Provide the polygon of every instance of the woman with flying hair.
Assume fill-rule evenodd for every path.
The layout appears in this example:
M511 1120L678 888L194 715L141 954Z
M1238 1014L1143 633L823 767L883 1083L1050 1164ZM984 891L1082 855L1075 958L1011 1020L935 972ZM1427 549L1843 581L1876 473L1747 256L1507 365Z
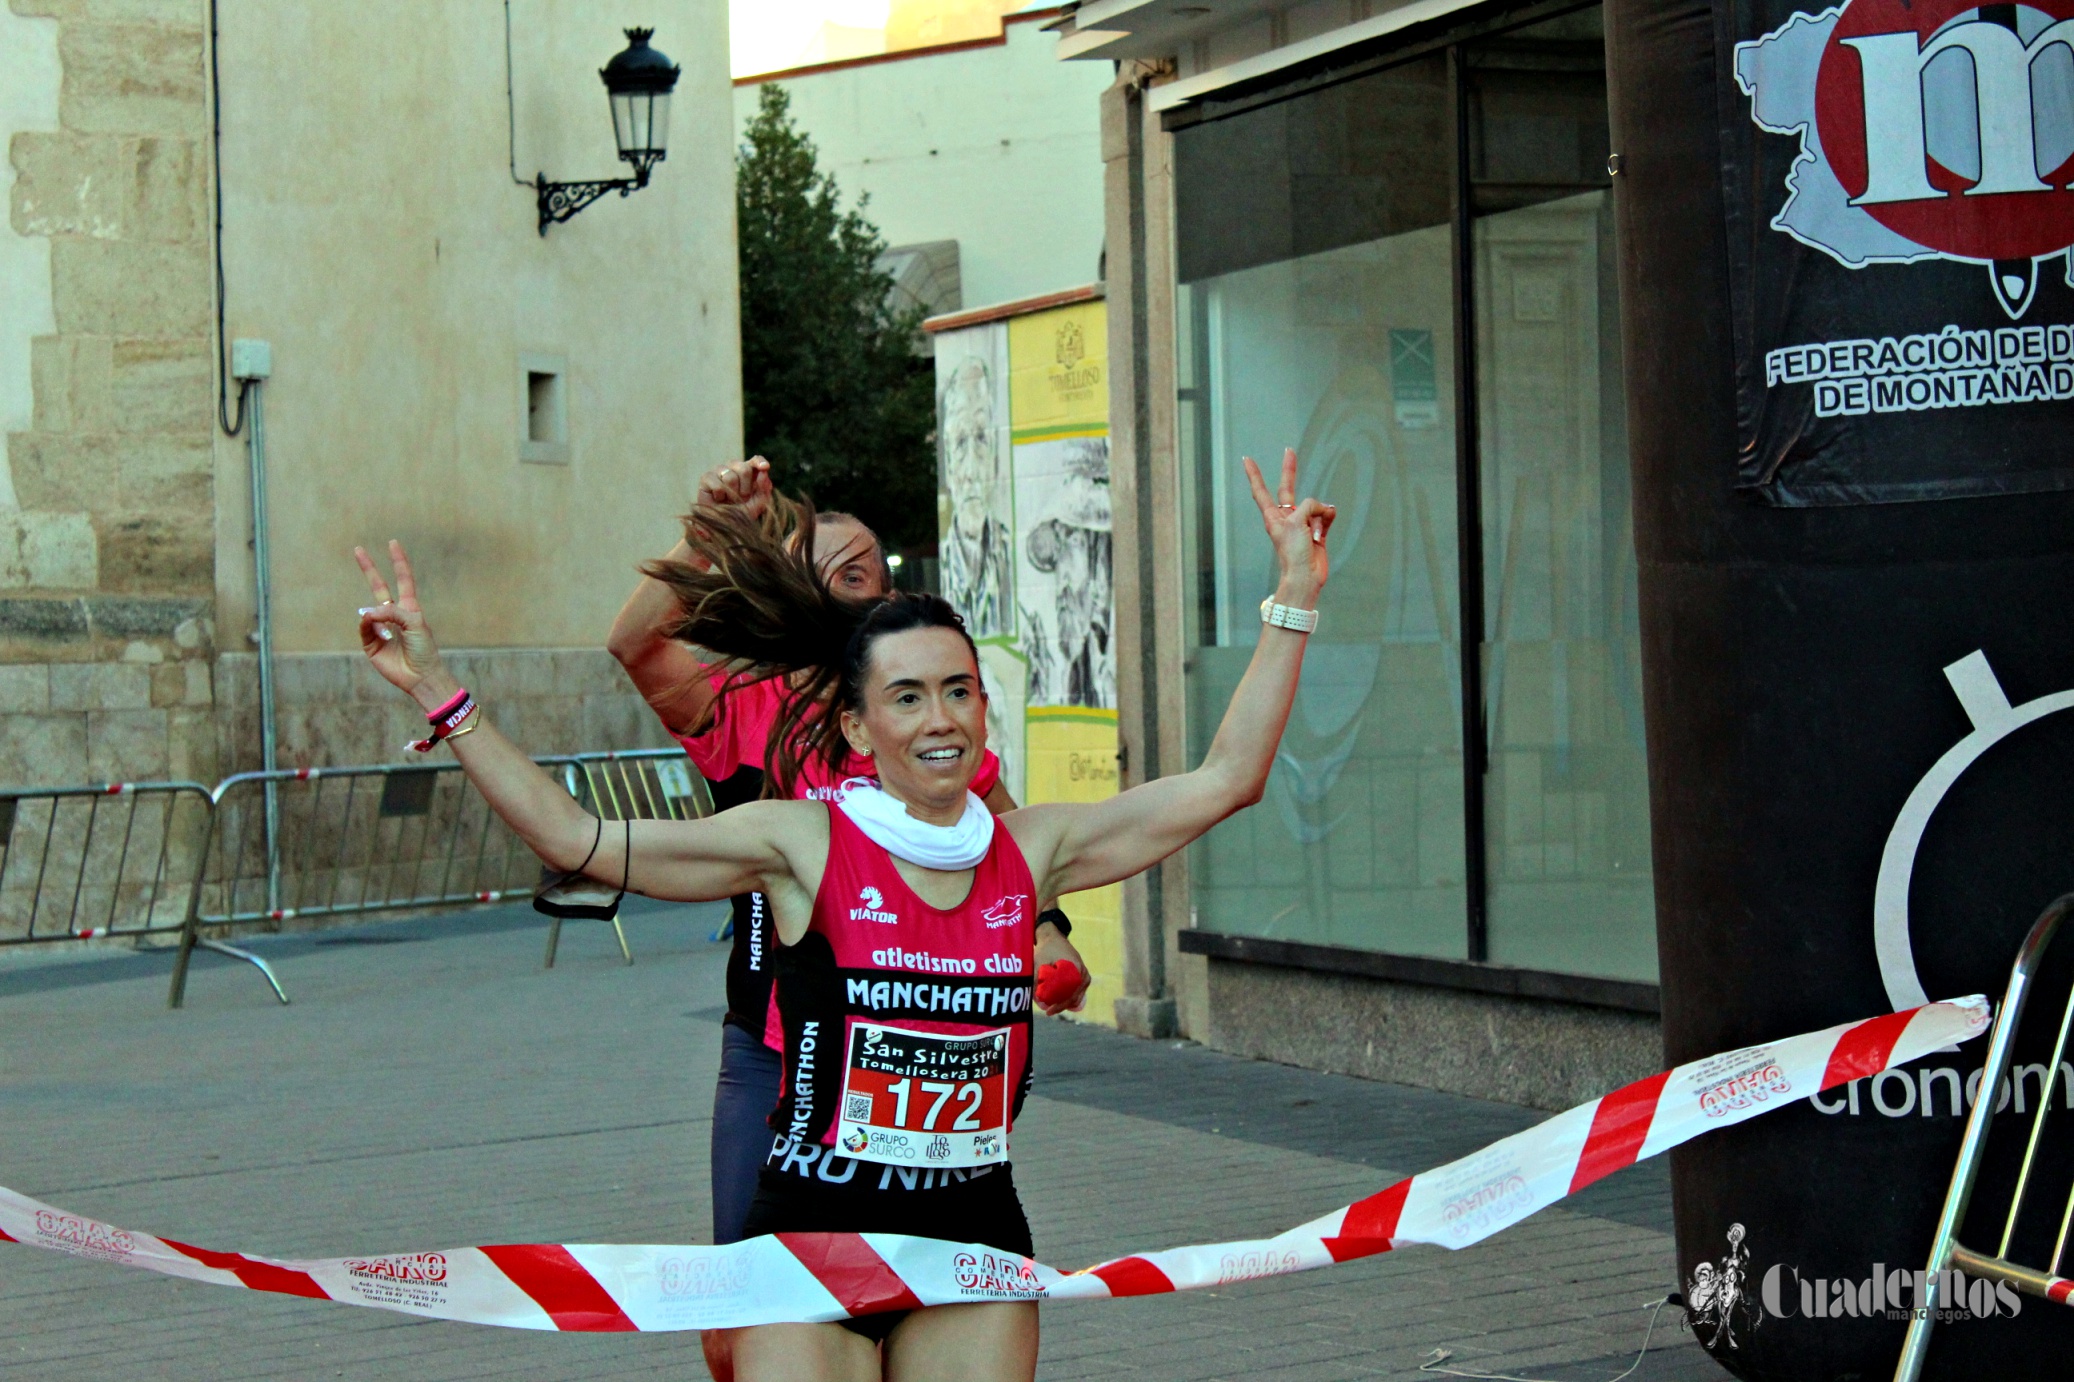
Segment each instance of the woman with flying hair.
M442 665L400 543L390 543L395 595L364 550L355 550L378 603L361 613L362 646L378 672L427 710L431 744L445 739L492 808L550 865L653 897L696 902L760 890L776 919L786 1082L748 1233L881 1232L942 1239L1027 1257L1034 1249L1009 1166L1009 1137L1028 1079L1035 900L1107 885L1151 867L1261 797L1292 703L1327 564L1331 506L1295 496L1296 456L1287 452L1275 496L1249 458L1245 470L1280 567L1254 657L1200 766L1093 803L1032 805L996 818L968 791L985 743L985 702L973 644L955 610L933 595L898 595L863 605L833 596L813 565L811 511L801 515L806 543L779 542L768 525L703 511L690 534L706 563L651 564L684 611L676 635L730 658L744 674L794 677L784 744L837 765L850 752L872 759L878 776L851 780L839 801L763 800L694 821L602 822L591 817L497 730ZM1039 1324L1033 1302L982 1302L882 1314L831 1324L773 1324L737 1330L732 1356L737 1378L912 1382L931 1377L1026 1382L1035 1375Z
M711 571L711 563L686 539L648 568L614 623L606 645L666 729L710 783L715 804L723 809L766 796L832 801L847 777L870 774L870 761L852 753L841 766L793 746L789 760L775 734L795 688L786 676L755 677L759 669L713 664L715 655L678 635L684 616L677 589L651 572ZM771 1140L767 1119L782 1094L783 1031L773 994L779 948L766 899L752 893L734 896L720 1062L708 1138L713 1240L717 1245L741 1241ZM727 510L735 521L709 533L723 538L749 520L766 526L765 539L812 553L821 582L840 598L868 602L892 592L890 572L877 534L851 514L817 513L810 538L802 532L802 512L774 491L770 463L760 456L714 468L696 486L695 511ZM1041 988L1039 1006L1048 1016L1082 1008L1091 975L1070 940L1071 920L1055 906L1038 914L1035 957L1038 970L1072 980ZM992 751L983 753L971 789L996 815L1015 808ZM708 1368L719 1382L731 1380L730 1331L708 1329L700 1337Z

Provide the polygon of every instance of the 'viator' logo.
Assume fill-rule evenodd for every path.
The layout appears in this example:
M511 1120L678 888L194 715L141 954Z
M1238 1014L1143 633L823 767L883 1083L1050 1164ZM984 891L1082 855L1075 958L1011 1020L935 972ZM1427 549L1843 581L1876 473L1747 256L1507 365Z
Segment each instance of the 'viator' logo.
M866 920L887 924L897 923L898 915L884 908L884 899L880 890L873 886L866 885L860 889L859 901L861 905L850 910L849 917L852 921Z

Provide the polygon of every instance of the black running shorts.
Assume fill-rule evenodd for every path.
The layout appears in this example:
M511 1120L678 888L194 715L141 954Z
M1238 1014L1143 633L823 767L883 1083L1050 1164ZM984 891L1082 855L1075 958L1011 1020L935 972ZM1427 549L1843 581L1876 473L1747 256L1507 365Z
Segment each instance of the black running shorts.
M878 1189L875 1185L830 1185L816 1179L764 1170L746 1220L745 1237L784 1232L850 1232L891 1233L976 1244L1021 1257L1033 1256L1033 1239L1008 1166L1003 1165L980 1175L928 1189ZM841 1322L845 1328L882 1342L909 1312L891 1310ZM879 1169L867 1163L859 1165L859 1181Z

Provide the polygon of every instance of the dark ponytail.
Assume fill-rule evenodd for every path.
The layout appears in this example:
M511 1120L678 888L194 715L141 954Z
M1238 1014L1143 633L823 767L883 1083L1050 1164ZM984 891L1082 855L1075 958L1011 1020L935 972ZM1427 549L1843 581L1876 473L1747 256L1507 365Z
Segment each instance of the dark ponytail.
M840 728L840 711L861 708L873 644L889 634L934 627L955 629L978 657L961 615L939 596L909 592L858 601L832 592L812 555L817 516L811 503L774 495L762 517L750 518L737 506L699 507L684 518L686 543L708 567L666 559L645 563L642 572L671 589L681 614L664 632L721 656L731 669L722 693L762 680L783 677L787 693L765 754L777 773L766 789L790 798L807 758L819 755L833 773L841 773L850 750Z

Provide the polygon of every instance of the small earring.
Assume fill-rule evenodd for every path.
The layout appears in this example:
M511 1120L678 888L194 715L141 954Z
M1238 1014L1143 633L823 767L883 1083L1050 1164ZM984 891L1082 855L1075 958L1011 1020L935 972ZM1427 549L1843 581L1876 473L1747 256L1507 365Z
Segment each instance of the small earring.
M873 749L866 747L860 750L862 756L869 757L873 756Z

